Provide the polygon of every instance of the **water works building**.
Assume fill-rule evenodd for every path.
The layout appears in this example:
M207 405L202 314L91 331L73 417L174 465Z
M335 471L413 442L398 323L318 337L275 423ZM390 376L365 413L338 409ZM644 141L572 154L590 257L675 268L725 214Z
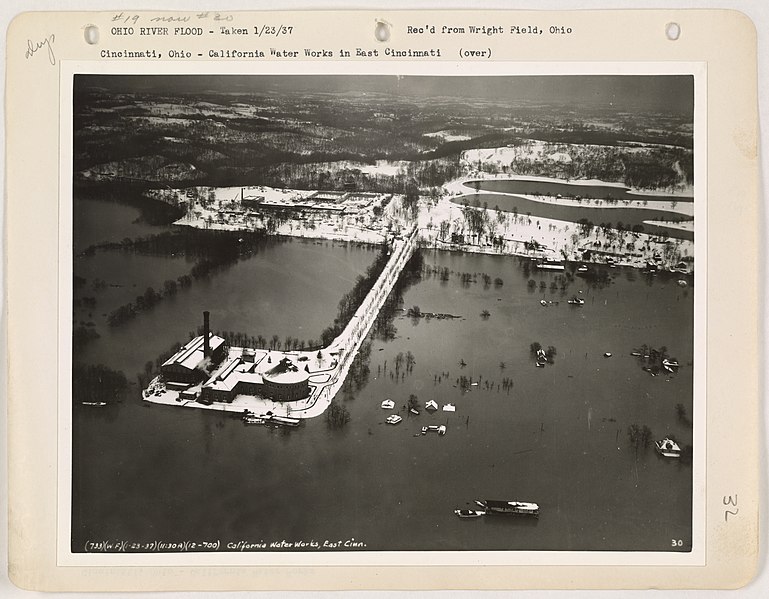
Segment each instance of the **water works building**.
M285 355L275 363L269 351L257 360L256 352L243 350L242 356L232 357L203 384L199 401L206 403L217 402L231 402L237 395L250 395L263 397L278 401L294 401L306 398L310 394L308 366Z
M211 368L223 360L225 352L225 339L209 333L207 338L203 335L194 338L161 365L161 373L167 382L166 386L173 389L200 383L208 378Z
M167 389L179 391L179 399L197 400L203 403L222 402L231 402L239 395L259 396L279 401L294 401L306 398L310 395L308 357L244 348L228 348L223 338L210 333L208 311L204 313L203 335L196 337L185 345L161 366L161 373Z

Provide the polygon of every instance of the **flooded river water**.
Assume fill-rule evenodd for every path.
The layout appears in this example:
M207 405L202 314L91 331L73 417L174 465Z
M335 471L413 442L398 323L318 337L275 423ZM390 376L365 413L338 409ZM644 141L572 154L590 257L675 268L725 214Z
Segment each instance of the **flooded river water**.
M135 383L122 403L101 409L75 409L73 419L73 551L82 551L87 540L218 540L222 542L320 541L364 543L365 550L671 550L671 539L682 539L681 551L691 547L692 465L658 458L652 447L633 449L627 433L629 425L649 426L656 440L673 433L684 446L692 443L693 293L672 279L646 278L632 269L611 269L612 284L596 289L577 276L564 291L549 289L556 273L536 271L527 274L520 258L425 251L423 278L404 293L404 306L458 315L459 319L396 318L397 335L389 341L372 339L368 379L352 399L342 400L352 418L342 429L331 429L321 416L292 431L248 426L227 414L142 403ZM75 274L120 285L99 293L95 319L100 337L74 359L122 370L131 378L147 362L198 325L202 309L210 309L213 328L316 339L335 316L337 302L375 257L374 250L334 243L297 241L270 243L256 255L197 284L112 331L99 315L149 286L189 270L190 264L182 257L148 257L110 251L75 261ZM451 511L477 499L514 499L538 502L542 513L538 520L502 516L460 521ZM682 364L677 374L652 377L629 352L642 345L663 346ZM456 411L409 415L404 407L410 395L456 405ZM554 364L536 369L529 349L532 342L557 348ZM386 426L380 402L391 397L404 422ZM398 352L415 356L414 369L393 371ZM425 424L446 424L446 436L418 435ZM548 289L531 291L528 279L544 280ZM574 294L586 300L580 307L565 303ZM503 285L483 284L483 272ZM688 418L677 416L676 404L682 404ZM111 236L127 235L116 225Z

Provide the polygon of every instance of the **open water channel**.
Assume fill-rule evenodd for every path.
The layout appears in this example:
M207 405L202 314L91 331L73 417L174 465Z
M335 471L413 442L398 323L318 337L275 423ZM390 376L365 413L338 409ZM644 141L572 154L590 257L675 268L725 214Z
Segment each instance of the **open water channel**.
M528 278L551 283L558 273L526 272L520 258L425 251L423 280L404 291L404 306L459 315L455 320L396 318L397 335L391 341L372 340L368 379L352 400L342 400L352 419L342 429L331 429L321 416L294 430L248 427L228 414L142 403L135 383L120 404L101 408L77 407L73 413L73 551L83 551L87 540L186 540L230 542L317 541L363 543L364 550L688 550L691 545L692 464L658 457L652 447L633 449L626 432L631 424L650 427L654 440L673 433L684 446L692 443L692 425L677 416L676 403L692 418L693 293L670 278L647 278L632 269L611 269L612 284L596 289L577 277L566 290L529 290ZM202 309L210 309L213 328L316 339L334 317L338 301L373 259L375 250L340 244L294 240L267 244L263 251L158 304L154 309L110 331L100 315L150 286L188 271L190 264L182 257L149 257L113 251L75 259L75 274L121 286L100 290L94 317L100 337L74 358L123 370L129 377L198 325ZM460 521L452 511L477 499L515 499L539 502L541 518L493 517ZM677 374L652 377L629 352L643 344L665 347L682 364ZM133 221L121 205L99 205L99 220L115 218L104 230L117 240L129 234L119 224ZM456 411L408 415L404 406L410 395L456 405ZM558 349L554 364L536 369L528 347L534 341ZM386 426L381 400L393 398L404 422ZM411 351L416 360L412 371L394 373L395 355ZM424 424L446 424L446 436L416 435ZM565 303L574 294L586 299L581 307ZM482 272L504 283L484 285ZM474 382L464 391L458 381L464 375ZM540 298L554 303L543 308Z
M486 203L490 208L497 207L502 211L545 218L575 222L584 217L596 225L603 223L614 224L622 223L627 230L640 225L646 233L668 236L675 239L694 240L694 231L666 226L663 222L655 223L649 221L690 221L691 218L670 210L655 208L632 208L617 204L599 206L592 203L595 199L625 201L643 201L670 202L672 207L679 202L692 202L694 198L682 196L671 196L633 193L623 187L594 185L586 185L519 179L485 180L466 183L466 188L476 190L451 199L454 203L461 204ZM534 200L514 194L540 195L553 198L559 195L572 199L578 196L592 199L582 201L578 205Z

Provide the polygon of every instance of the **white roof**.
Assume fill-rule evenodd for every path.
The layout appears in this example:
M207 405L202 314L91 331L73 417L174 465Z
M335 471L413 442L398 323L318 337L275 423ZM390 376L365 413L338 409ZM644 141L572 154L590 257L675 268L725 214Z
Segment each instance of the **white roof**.
M162 366L168 366L173 364L177 364L192 371L204 359L203 350L203 336L201 335L193 339L185 345L175 354L170 358L164 362ZM211 351L218 349L224 342L224 339L216 335L210 334L209 343Z

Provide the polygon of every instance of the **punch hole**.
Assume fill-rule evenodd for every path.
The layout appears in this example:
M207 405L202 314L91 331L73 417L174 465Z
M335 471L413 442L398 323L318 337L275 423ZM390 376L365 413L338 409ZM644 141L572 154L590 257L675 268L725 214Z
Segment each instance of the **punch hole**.
M387 42L390 38L390 27L389 23L379 20L378 20L376 25L374 34L376 39L381 42Z
M674 22L671 22L666 25L665 30L666 35L669 40L674 41L680 38L681 28L679 24Z
M97 44L99 40L99 30L97 26L93 25L89 25L84 28L84 38L87 44L93 45Z

